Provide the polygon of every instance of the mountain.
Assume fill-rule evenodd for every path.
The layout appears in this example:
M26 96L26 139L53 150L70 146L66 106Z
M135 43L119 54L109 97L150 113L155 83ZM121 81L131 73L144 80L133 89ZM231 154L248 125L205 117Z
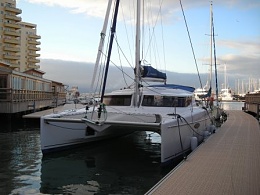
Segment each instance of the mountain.
M46 72L44 78L60 82L64 84L69 86L70 89L73 86L78 86L80 92L89 92L94 68L94 63L79 62L48 59L41 59L40 67L42 71ZM123 67L124 72L127 73L128 76L123 77L122 71L118 68L112 65L109 69L109 78L107 82L107 91L123 88L132 84L133 82L133 72L132 68L128 67ZM175 72L167 71L167 83L176 83L191 86L196 88L200 87L199 79L197 73L179 73ZM239 78L235 75L229 75L228 78L229 82L229 86L234 89L235 87L235 82L238 79L249 79L243 77ZM200 74L202 85L205 85L207 80L208 74ZM222 82L224 83L224 74L218 74L219 88L220 90ZM215 86L215 79L213 76L213 89Z

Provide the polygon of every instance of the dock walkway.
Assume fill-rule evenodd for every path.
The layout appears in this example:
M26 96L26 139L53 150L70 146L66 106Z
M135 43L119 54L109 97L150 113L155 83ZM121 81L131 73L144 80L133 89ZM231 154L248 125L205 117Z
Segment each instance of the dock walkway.
M217 195L222 194L247 195L260 195L260 133L259 122L252 116L241 111L228 111L229 116L227 120L218 131L192 153L189 157L173 170L151 189L147 194L182 195Z

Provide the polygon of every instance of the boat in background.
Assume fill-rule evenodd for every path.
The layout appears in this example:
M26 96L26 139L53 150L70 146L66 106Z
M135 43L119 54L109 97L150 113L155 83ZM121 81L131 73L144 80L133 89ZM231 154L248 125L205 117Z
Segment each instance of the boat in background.
M210 66L207 80L206 84L203 88L201 83L201 87L196 89L194 92L195 98L196 101L202 103L204 100L205 102L210 99L215 99L212 94L212 81L213 63L213 40L214 36L213 21L213 13L212 4L211 2L210 9L210 35L209 33L210 39L210 62L208 65ZM216 69L215 71L217 71Z
M212 122L212 112L203 107L197 105L194 98L194 87L172 84L167 84L167 79L166 74L153 68L153 67L142 62L148 61L140 58L140 31L141 1L136 0L137 10L136 32L135 49L135 53L134 84L118 90L109 93L105 93L107 76L109 66L116 26L117 17L119 5L119 0L116 0L114 7L111 33L105 67L99 69L104 70L102 78L101 86L95 88L101 91L96 91L92 94L100 94L100 102L90 107L87 105L84 109L65 111L61 113L41 117L41 146L43 153L71 146L82 143L87 143L117 136L122 136L137 131L150 131L158 133L161 137L161 162L165 163L178 157L183 155L185 158L185 153L195 148L198 144L204 140L205 136L214 129ZM108 7L111 6L112 0L108 1ZM101 36L102 41L104 31L102 31ZM101 66L98 62L96 65Z
M208 87L206 86L208 85L204 86L203 88L199 88L195 89L194 94L196 102L197 101L201 101L206 98L209 91Z
M220 94L220 98L219 96L220 101L233 101L234 99L234 97L233 96L230 88L223 88L225 89L221 89Z
M219 97L220 101L233 101L234 99L233 95L232 94L232 90L227 86L227 82L226 69L226 64L224 70L224 76L225 74L224 79L224 88L221 89Z

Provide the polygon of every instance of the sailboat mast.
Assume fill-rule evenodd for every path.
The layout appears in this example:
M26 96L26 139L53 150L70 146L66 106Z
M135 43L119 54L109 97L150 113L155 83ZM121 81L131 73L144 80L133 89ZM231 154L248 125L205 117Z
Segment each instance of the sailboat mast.
M136 29L136 42L135 65L135 84L134 105L135 107L139 106L139 99L140 93L139 89L140 79L140 17L141 1L139 0L137 0L137 12Z
M212 22L213 18L213 13L212 6L212 2L211 0L210 11L210 87L212 87L212 75L213 59L213 51L212 46L213 48L212 44L213 46L213 28L212 24L213 20Z
M224 88L227 89L227 82L226 69L226 65L225 63L224 70Z
M108 3L108 4L107 8L104 22L102 30L100 36L100 42L99 44L97 56L94 69L93 75L91 83L91 92L93 92L94 84L94 83L96 79L97 71L99 64L101 55L103 50L104 42L106 34L106 33L108 22L110 12L112 3L112 0L109 0Z
M114 15L111 29L111 35L109 45L107 59L105 69L103 84L102 89L100 102L103 103L104 94L105 94L106 83L107 79L108 71L110 60L112 49L114 37L116 30L117 14L118 16L119 1L121 0L116 0Z

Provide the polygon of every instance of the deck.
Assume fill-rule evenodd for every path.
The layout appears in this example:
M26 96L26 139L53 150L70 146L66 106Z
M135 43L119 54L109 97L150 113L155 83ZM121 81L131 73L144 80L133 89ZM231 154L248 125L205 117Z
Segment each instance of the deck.
M24 118L30 119L28 118L35 119L39 119L43 116L46 115L60 112L65 110L69 110L78 109L86 107L85 105L79 104L64 104L66 105L56 107L54 108L45 110L32 113L25 115L23 115L23 119Z
M198 195L209 195L230 194L243 195L245 194L256 195L260 194L260 187L259 183L260 179L260 133L259 122L252 116L241 111L228 111L229 116L227 120L218 131L199 147L184 161L150 190L146 194L155 194Z

